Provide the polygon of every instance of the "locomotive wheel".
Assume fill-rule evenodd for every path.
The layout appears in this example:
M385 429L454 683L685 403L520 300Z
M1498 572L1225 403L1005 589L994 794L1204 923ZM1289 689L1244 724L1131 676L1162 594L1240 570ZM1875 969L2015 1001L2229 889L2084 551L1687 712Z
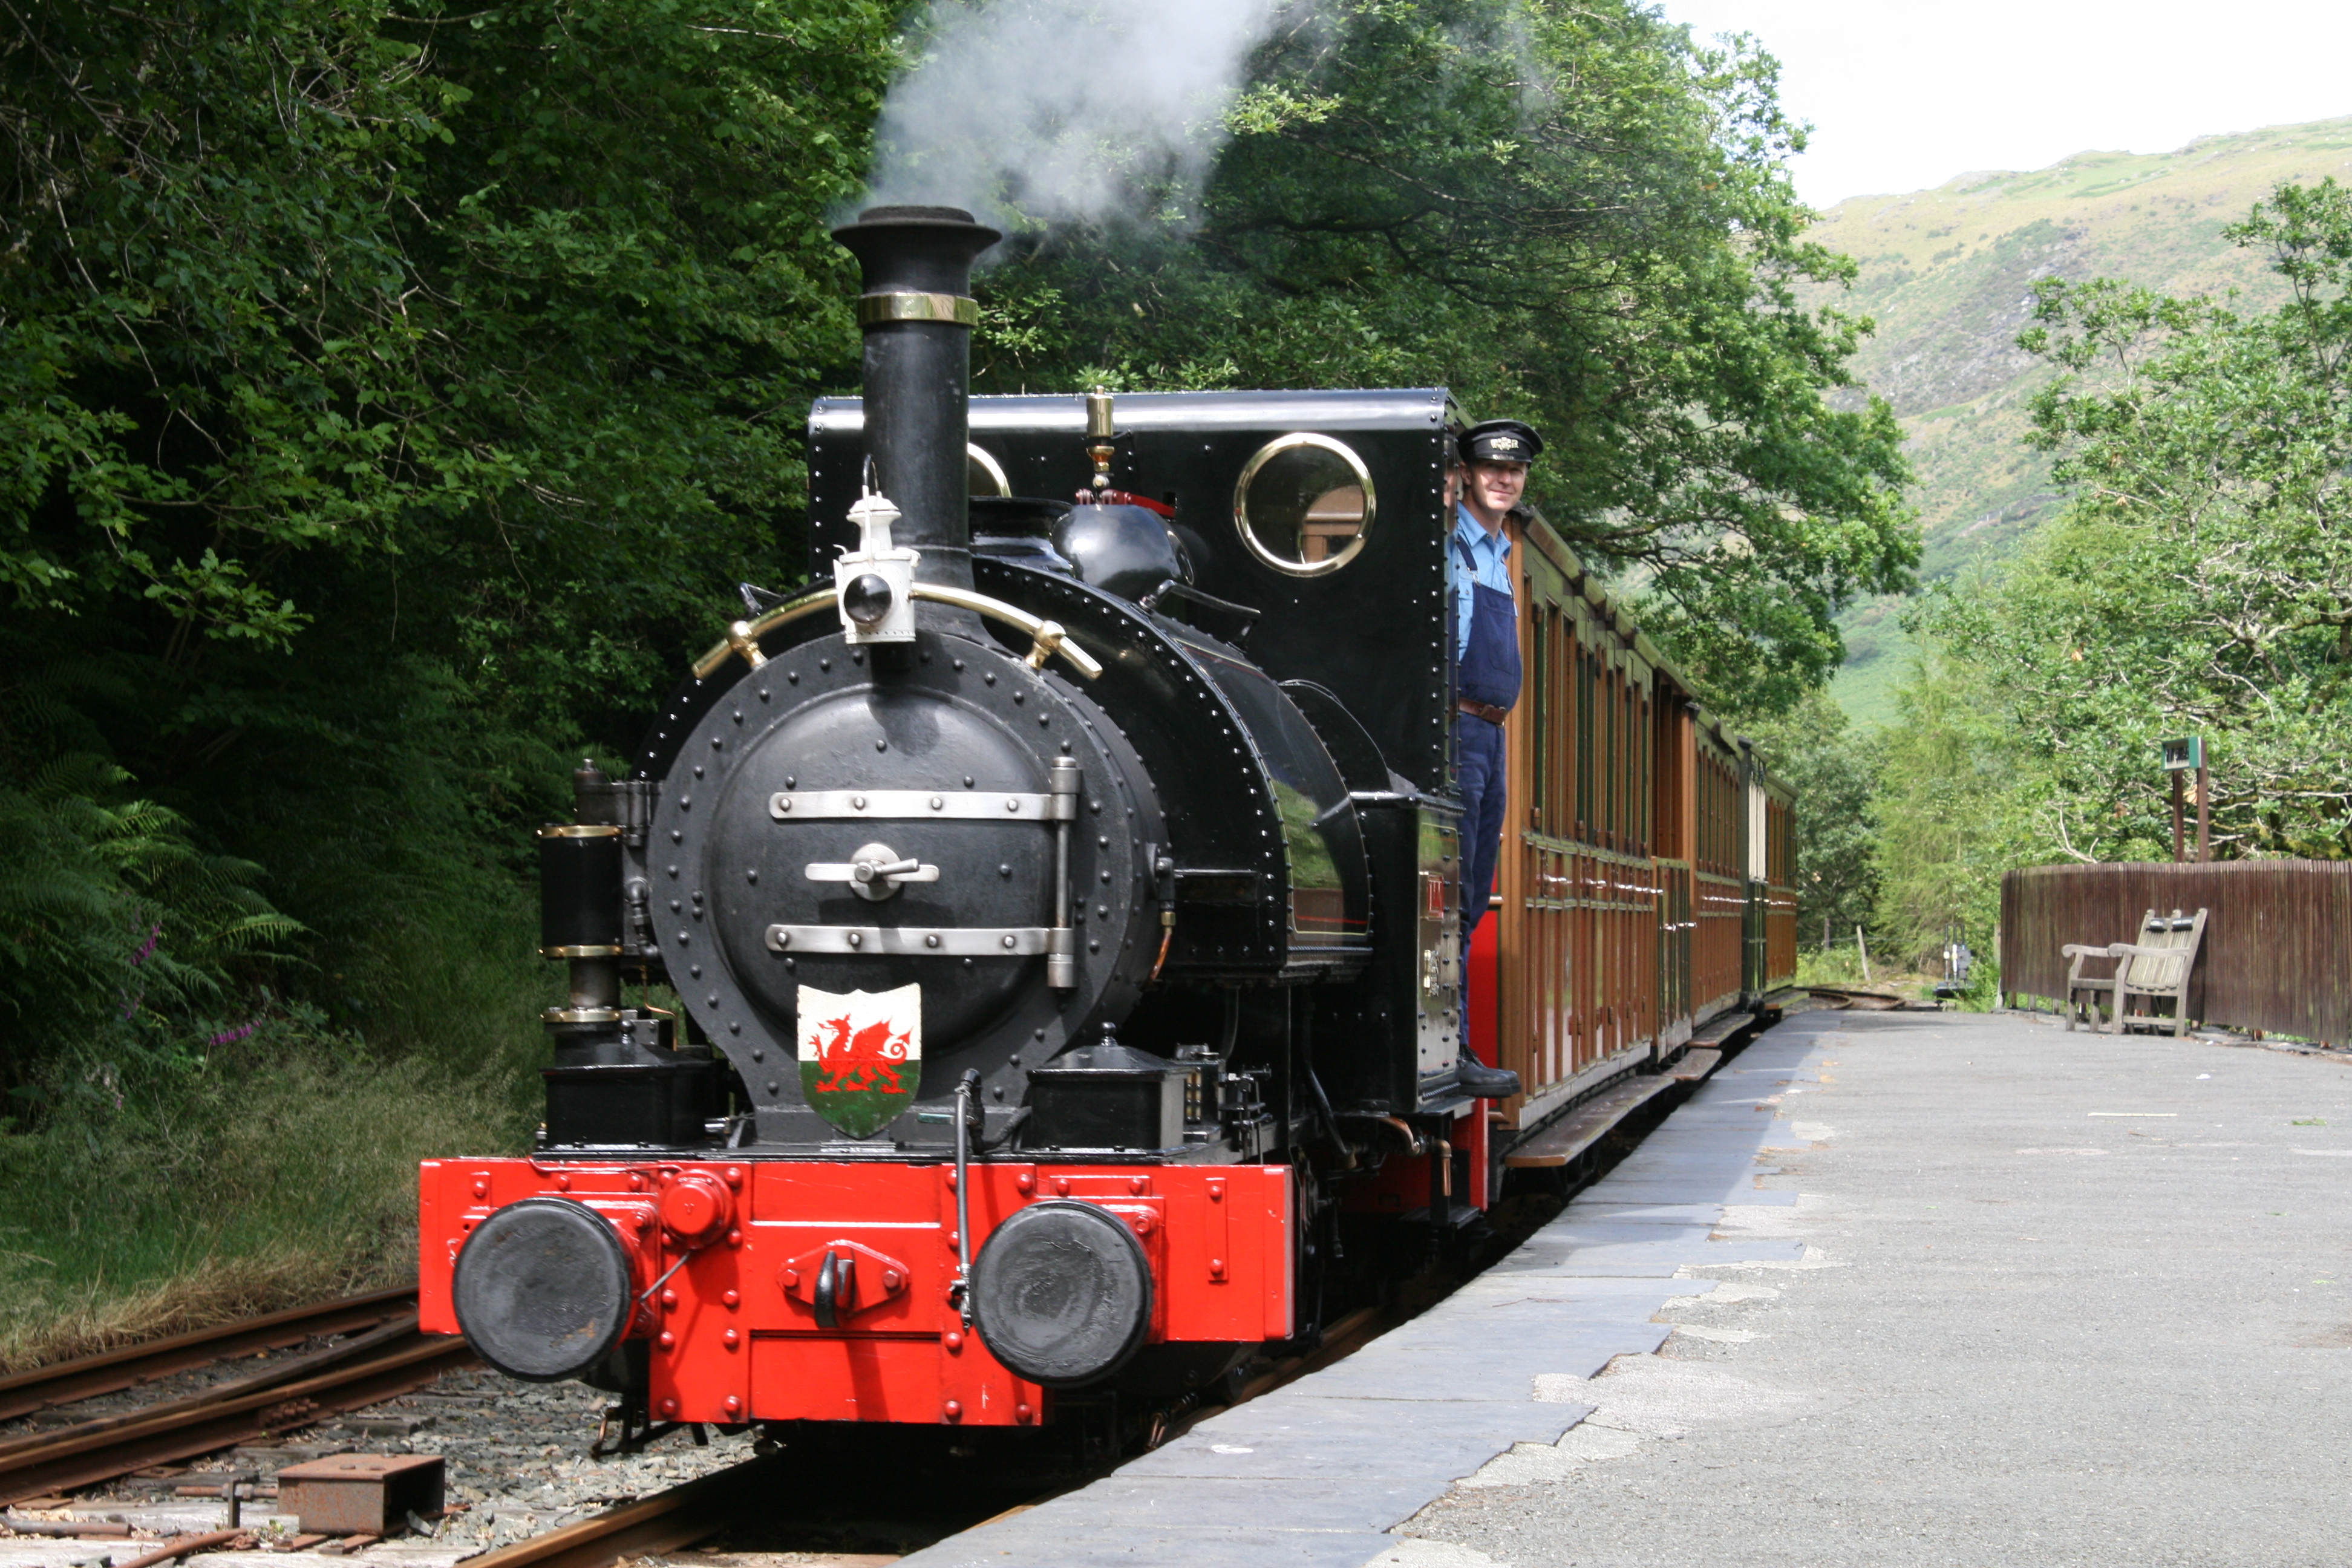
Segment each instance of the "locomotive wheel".
M542 1196L524 1199L494 1211L468 1237L453 1268L452 1300L459 1326L472 1348L499 1371L525 1381L551 1382L581 1375L606 1360L625 1331L631 1312L632 1274L625 1248L609 1223L593 1210L570 1199Z
M1005 1221L988 1239L972 1268L971 1295L975 1325L988 1349L1008 1370L1046 1387L1073 1387L1098 1381L1128 1363L1143 1343L1152 1314L1152 1278L1141 1246L1125 1224L1098 1206L1076 1201L1046 1201L1023 1209Z

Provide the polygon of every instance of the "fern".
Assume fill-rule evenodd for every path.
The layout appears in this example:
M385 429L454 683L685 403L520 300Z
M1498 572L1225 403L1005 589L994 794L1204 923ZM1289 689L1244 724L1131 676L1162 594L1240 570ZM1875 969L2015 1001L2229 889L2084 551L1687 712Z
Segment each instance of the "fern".
M206 1032L205 1017L254 989L271 966L284 963L303 930L257 891L258 866L202 849L179 815L153 801L127 797L130 776L103 759L76 754L53 763L21 787L0 787L0 1078L21 1112L50 1102L78 1083L119 1094L123 1080L174 1060L194 1059Z

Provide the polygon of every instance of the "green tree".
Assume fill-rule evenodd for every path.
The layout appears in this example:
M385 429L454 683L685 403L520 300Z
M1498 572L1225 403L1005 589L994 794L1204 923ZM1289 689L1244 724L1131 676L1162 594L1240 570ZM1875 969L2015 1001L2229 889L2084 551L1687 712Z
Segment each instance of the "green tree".
M0 54L0 578L16 600L0 637L8 711L32 718L0 739L0 781L24 785L68 752L103 757L222 847L266 864L281 900L348 956L520 895L503 838L551 804L564 753L593 742L620 752L739 581L795 572L804 403L856 363L846 259L825 236L827 212L855 191L894 48L889 6L799 0L534 0L487 9L362 0L133 0L119 6L12 8Z
M1822 691L1811 692L1787 713L1741 723L1773 776L1793 788L1798 802L1794 831L1794 878L1799 898L1798 940L1827 947L1850 940L1853 930L1871 921L1880 885L1878 800L1883 740L1875 731L1857 731L1841 708Z
M1985 958L1999 920L2000 876L2030 853L2035 829L2054 820L2039 813L2048 799L2029 749L2019 742L2011 716L1986 686L1976 665L1933 642L1897 692L1897 719L1883 731L1878 791L1872 807L1879 826L1877 866L1880 879L1873 928L1889 958L1916 963L1936 952L1956 931Z
M1863 322L1796 304L1799 283L1849 279L1852 264L1810 241L1780 160L1803 141L1775 99L1775 61L1745 47L1710 51L1636 5L1570 5L1518 0L1346 0L1276 27L1223 128L1233 136L1202 192L1155 188L1151 221L1022 230L982 285L988 313L974 359L980 390L1073 390L1095 379L1137 386L1449 384L1475 416L1526 416L1548 436L1531 494L1589 562L1639 591L1645 622L1728 708L1783 708L1833 670L1843 651L1831 616L1853 596L1902 588L1916 558L1897 427L1883 403L1832 406Z
M2352 855L2352 764L2341 742L2352 700L2352 195L2330 179L2310 187L2282 186L2230 233L2240 245L2267 249L2293 293L2276 311L2242 316L2225 301L2170 299L2119 281L2041 282L2034 326L2020 341L2063 371L2034 404L2034 441L2057 454L2056 476L2073 490L2067 509L2012 567L1969 590L1933 600L1925 619L1956 682L1978 685L2017 757L2011 795L2024 858L2113 860L2169 858L2169 800L2157 742L2181 733L2203 733L2213 772L2213 845L2217 857Z

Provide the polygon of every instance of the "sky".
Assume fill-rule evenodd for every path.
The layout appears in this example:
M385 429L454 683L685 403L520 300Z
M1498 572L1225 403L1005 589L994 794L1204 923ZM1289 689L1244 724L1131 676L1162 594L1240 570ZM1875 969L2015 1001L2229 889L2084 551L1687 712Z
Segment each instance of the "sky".
M2083 150L2169 153L2199 136L2352 115L2352 0L2242 0L2231 5L2158 0L1977 0L1966 5L1904 0L1662 0L1663 14L1705 38L1727 32L1749 32L1781 62L1781 102L1793 117L1814 126L1811 149L1790 163L1801 199L1822 207L1852 196L1928 189L1967 171L2040 169Z

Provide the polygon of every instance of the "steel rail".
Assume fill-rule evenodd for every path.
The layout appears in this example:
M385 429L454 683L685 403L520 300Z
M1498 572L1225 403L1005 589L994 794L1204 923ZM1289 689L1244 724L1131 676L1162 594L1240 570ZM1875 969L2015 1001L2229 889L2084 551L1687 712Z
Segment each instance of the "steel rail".
M416 1339L416 1314L409 1311L345 1343L283 1361L251 1376L224 1382L184 1397L102 1415L58 1428L25 1434L0 1441L0 1468L16 1454L154 1421L164 1417L216 1407L241 1395L296 1382L341 1363L374 1356L390 1347Z
M723 1530L769 1497L769 1484L781 1469L782 1454L759 1457L631 1503L618 1505L583 1521L467 1559L467 1568L605 1568L624 1557L651 1555L676 1551Z
M415 1292L412 1287L328 1300L66 1362L0 1378L0 1421L15 1419L36 1411L119 1391L209 1363L300 1342L305 1339L372 1327L415 1307Z
M398 1396L431 1383L446 1372L476 1364L478 1359L461 1338L415 1335L412 1331L375 1347L383 1353L361 1355L320 1373L226 1396L174 1402L171 1406L95 1422L0 1452L0 1502L12 1502L121 1476L150 1466L189 1458L236 1444L261 1440L332 1415Z

